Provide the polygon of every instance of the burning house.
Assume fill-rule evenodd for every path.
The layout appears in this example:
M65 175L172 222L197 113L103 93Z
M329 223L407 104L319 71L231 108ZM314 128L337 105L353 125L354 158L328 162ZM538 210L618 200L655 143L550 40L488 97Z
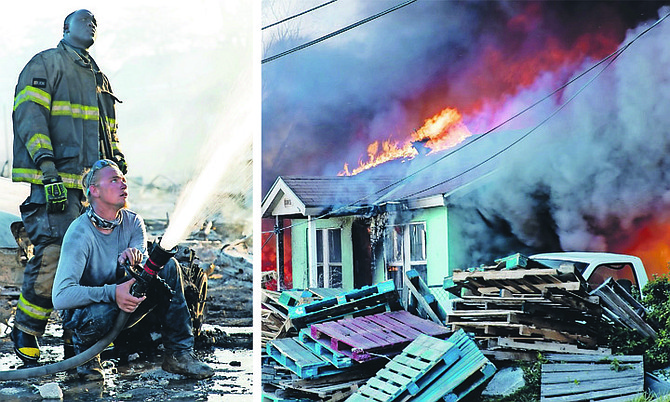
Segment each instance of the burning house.
M464 214L471 214L449 201L488 181L495 170L493 163L484 163L457 177L440 177L435 175L436 165L448 170L450 165L462 163L460 158L447 159L434 155L425 155L403 163L397 161L379 166L356 176L320 177L278 177L262 203L262 212L266 222L275 222L273 231L276 254L268 256L264 249L263 259L275 263L284 288L334 287L352 289L393 279L398 289L402 288L403 274L414 269L428 285L439 287L446 275L467 262L462 253L464 243L459 240ZM272 240L266 235L265 244Z

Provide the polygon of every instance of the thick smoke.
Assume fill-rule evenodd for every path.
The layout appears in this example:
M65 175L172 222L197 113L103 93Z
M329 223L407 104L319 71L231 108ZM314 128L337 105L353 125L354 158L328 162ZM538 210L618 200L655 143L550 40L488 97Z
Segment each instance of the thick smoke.
M670 33L670 20L666 20L635 42L607 69L587 86L587 79L583 79L568 87L560 96L535 108L531 115L521 118L528 130L576 93L583 89L567 106L518 145L500 157L498 174L491 182L459 200L461 205L475 208L480 215L464 215L474 217L462 235L471 242L462 261L481 263L502 256L495 254L521 248L525 252L568 250L619 251L644 224L663 222L669 218L670 190L670 139L668 135L670 116L665 109L670 99L670 49L666 39ZM556 77L548 76L517 97L540 99L561 81ZM631 40L652 23L645 23L627 33L624 44ZM578 71L585 71L595 60L586 60ZM670 7L659 10L661 17L670 12ZM518 104L517 98L512 98L507 103ZM496 240L488 238L493 233Z
M560 74L565 78L588 56L599 58L614 50L623 39L626 29L635 26L639 21L655 17L659 2L459 2L428 1L414 3L378 19L320 43L263 65L263 144L263 194L278 175L336 175L346 162L353 168L360 159L367 159L366 148L373 141L391 139L404 140L426 120L446 107L455 107L465 115L499 104L532 84L545 72ZM264 31L265 57L271 56L391 7L399 3L395 1L338 2L278 27L285 33L282 37L273 36L275 28ZM280 15L266 15L264 25L310 7L304 2L298 2L297 8ZM481 132L491 126L469 126L472 132Z
M458 109L471 133L480 134L543 97L632 38L669 10L659 8L668 2L460 2L420 1L351 31L262 66L263 83L262 190L264 194L278 175L336 175L346 162L354 168L359 159L367 159L366 147L375 140L396 139L402 143L429 118L448 106ZM504 137L515 138L538 126L527 138L495 160L499 173L485 186L461 196L452 212L468 222L461 237L467 241L458 260L469 266L489 262L508 253L565 250L594 250L621 251L637 229L650 222L664 222L669 201L667 113L670 79L668 38L670 23L668 19L639 40L547 123L539 124L585 85L593 74L583 78L484 140L487 146L472 163L493 154L509 143ZM318 36L302 37L299 30L288 39L275 42L265 49L265 58ZM356 2L358 21L398 2ZM320 21L337 20L329 10Z

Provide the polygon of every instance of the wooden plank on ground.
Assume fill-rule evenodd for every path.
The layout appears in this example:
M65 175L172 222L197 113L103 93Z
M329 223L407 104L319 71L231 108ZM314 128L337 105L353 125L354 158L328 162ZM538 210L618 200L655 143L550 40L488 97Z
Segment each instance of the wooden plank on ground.
M489 350L510 349L519 351L524 350L535 351L545 353L562 353L585 354L595 354L603 356L611 355L611 349L607 348L588 349L580 347L580 345L567 344L563 343L534 340L515 339L509 338L499 337L488 339L487 348Z
M644 391L644 370L642 356L603 356L579 354L580 355L549 354L545 356L549 362L542 365L541 389L541 402L614 401L624 397L630 400L642 395Z

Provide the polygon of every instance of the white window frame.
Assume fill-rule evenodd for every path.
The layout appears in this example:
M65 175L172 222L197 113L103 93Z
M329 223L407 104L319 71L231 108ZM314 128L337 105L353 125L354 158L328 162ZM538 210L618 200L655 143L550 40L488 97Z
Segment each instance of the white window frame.
M333 269L339 267L340 277L342 274L342 269L343 265L342 260L342 229L338 227L332 228L323 228L315 229L315 237L314 246L315 254L314 259L315 263L312 272L312 286L330 288L331 286L331 276ZM329 240L330 232L339 231L340 249L339 261L334 261L330 254ZM321 245L322 261L318 262L318 252L319 238L321 239ZM323 283L320 283L318 275L321 265L323 268ZM340 287L343 285L340 281Z
M404 283L404 276L406 272L418 266L427 266L427 249L426 226L426 222L412 222L407 224L395 225L388 228L387 237L387 243L385 246L387 252L385 256L386 260L385 273L386 279L393 279L390 269L394 267L400 270L396 286L401 287ZM422 249L420 253L424 259L416 260L412 260L411 247L411 226L421 226L423 235L420 244ZM388 256L399 256L399 259L392 259ZM399 234L398 228L401 229ZM398 251L397 246L400 246Z

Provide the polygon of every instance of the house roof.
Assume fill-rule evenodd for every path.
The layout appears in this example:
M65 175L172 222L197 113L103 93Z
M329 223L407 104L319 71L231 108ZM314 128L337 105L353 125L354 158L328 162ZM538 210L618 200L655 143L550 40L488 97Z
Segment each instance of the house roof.
M490 138L489 142L472 140L470 144L465 144L455 152L430 154L418 156L411 160L398 160L385 163L354 176L330 177L316 177L280 176L264 199L262 208L263 216L284 215L305 216L337 211L341 214L351 214L362 211L363 207L378 206L395 202L403 202L410 208L421 208L444 205L449 197L464 193L480 185L492 176L500 166L500 158L496 158L500 153L493 152L518 136L520 132L507 131ZM302 206L291 211L284 211L276 208L280 200L276 195L284 195L290 193Z
M305 216L321 214L328 212L348 214L354 212L364 210L375 203L374 201L393 180L386 178L360 178L356 176L314 177L279 176L263 200L261 208L263 217L278 215L287 216Z

